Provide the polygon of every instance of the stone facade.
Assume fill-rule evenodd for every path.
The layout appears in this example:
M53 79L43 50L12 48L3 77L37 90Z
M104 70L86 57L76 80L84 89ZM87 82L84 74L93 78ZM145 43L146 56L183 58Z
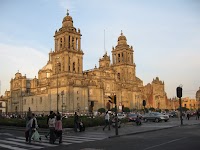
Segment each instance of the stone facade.
M131 109L142 109L142 100L147 100L147 107L152 107L162 109L167 108L167 97L164 88L164 82L159 80L159 78L153 79L152 83L150 83L143 87L143 81L136 76L136 66L134 60L134 51L133 47L128 45L126 37L124 36L122 32L118 38L117 45L112 48L112 59L105 53L102 58L99 59L99 67L96 67L90 70L83 70L83 56L84 54L81 48L81 31L73 26L73 21L71 16L67 13L62 22L62 26L58 31L56 30L54 35L55 47L53 51L51 50L49 54L49 59L47 63L38 73L38 78L30 79L18 72L15 74L15 78L11 79L8 101L8 112L27 112L30 107L33 112L43 113L47 113L51 110L55 111L72 112L77 111L81 113L88 113L91 104L95 104L93 110L97 110L100 108L106 108L109 98L107 97L116 93L117 99L117 105L127 107Z

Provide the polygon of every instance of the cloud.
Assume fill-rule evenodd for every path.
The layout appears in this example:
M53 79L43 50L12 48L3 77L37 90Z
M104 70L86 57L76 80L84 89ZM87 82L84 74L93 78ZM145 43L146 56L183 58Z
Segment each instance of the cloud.
M10 90L10 85L9 85L11 78L14 78L16 72L18 71L24 75L26 74L27 78L33 78L38 75L38 71L47 63L48 58L48 54L45 54L41 51L45 51L47 50L39 49L35 49L30 47L19 45L12 45L4 44L0 43L0 70L1 90L1 94L4 94L5 90Z

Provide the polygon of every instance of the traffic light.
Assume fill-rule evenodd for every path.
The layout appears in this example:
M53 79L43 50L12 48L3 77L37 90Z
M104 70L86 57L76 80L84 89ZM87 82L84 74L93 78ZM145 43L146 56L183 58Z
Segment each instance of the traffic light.
M94 101L91 101L91 107L94 107Z
M183 97L182 96L182 88L181 87L177 87L176 90L178 99L179 98Z
M114 104L116 104L116 95L114 95Z
M116 104L116 95L112 95L114 96L107 96L110 98L109 102L112 103Z
M114 96L107 96L111 99L109 101L110 103L114 103Z
M146 102L147 101L143 100L143 103L142 103L144 107L146 106Z

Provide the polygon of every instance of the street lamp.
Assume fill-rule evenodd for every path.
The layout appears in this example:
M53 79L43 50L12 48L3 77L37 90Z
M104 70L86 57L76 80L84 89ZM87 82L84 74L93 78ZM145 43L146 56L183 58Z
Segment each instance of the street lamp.
M21 90L21 98L22 96L21 103L21 115L23 115L23 104L24 106L23 102L23 98L25 95Z
M62 100L62 116L63 114L63 106L64 108L63 103L63 99L64 91L61 92Z
M56 68L57 80L57 113L58 111L58 95L59 97L58 92L58 68L59 70L58 66L59 62L56 62L57 66L56 64ZM56 57L56 59L59 59L59 57Z

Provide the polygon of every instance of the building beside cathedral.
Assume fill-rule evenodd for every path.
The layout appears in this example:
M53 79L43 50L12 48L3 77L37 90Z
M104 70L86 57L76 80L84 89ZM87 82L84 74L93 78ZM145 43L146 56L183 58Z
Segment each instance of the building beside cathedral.
M99 65L90 70L83 70L83 59L84 53L81 47L81 30L74 27L72 17L67 13L62 22L62 27L57 31L56 29L54 37L55 45L54 50L51 50L49 54L49 59L46 65L38 71L38 78L28 78L19 72L17 72L10 82L10 91L6 91L4 97L7 101L7 112L14 113L16 112L21 113L27 112L30 106L32 112L39 113L49 113L50 110L64 112L72 112L77 111L81 113L87 113L92 105L94 110L98 110L100 108L106 108L109 98L107 97L115 94L117 97L117 104L121 110L121 106L127 107L131 109L143 109L142 101L146 100L147 108L152 107L162 109L168 108L168 101L164 86L164 82L157 77L150 83L144 86L142 80L136 76L136 65L134 59L134 51L133 46L128 45L126 37L121 33L117 39L116 37L117 45L111 49L112 56L108 56L106 52L99 60Z

